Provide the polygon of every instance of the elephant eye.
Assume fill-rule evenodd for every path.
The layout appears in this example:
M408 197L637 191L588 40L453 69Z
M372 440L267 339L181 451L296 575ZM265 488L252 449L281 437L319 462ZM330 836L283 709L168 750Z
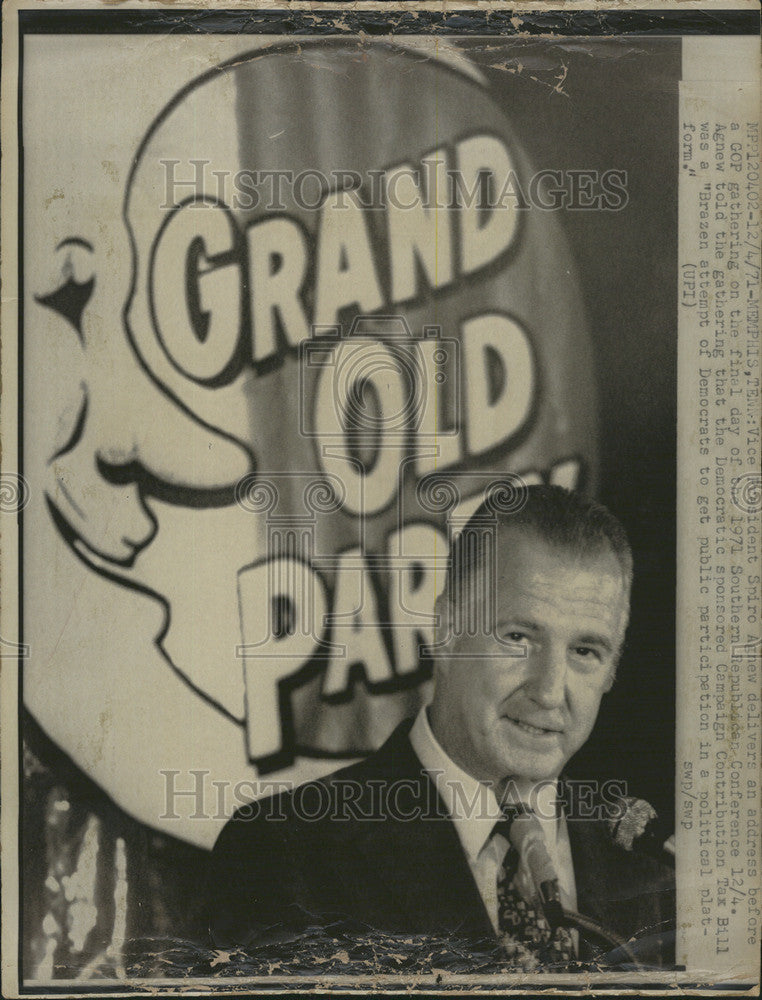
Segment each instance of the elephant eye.
M84 255L93 253L93 245L82 239L74 237L62 241L56 249L56 253L62 257L61 273L63 282L54 290L43 295L35 295L35 299L39 304L56 312L69 322L82 340L82 316L85 308L91 297L95 284L94 274L85 281L77 281L75 274L78 269L75 265Z

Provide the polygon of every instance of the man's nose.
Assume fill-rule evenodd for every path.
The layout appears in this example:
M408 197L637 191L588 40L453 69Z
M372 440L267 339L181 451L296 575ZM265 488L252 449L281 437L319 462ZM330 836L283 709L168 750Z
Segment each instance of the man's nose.
M561 706L565 699L566 677L567 666L565 649L559 648L551 644L544 644L538 649L534 650L529 659L529 675L527 684L530 695L535 702L544 708L555 708Z

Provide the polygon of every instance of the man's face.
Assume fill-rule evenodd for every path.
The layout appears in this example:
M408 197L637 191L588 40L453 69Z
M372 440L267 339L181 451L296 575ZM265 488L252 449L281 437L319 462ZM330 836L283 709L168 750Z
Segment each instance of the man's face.
M610 689L627 622L628 594L620 564L610 549L581 556L549 544L533 532L517 528L503 531L497 546L497 587L494 635L483 628L474 635L451 636L445 653L438 658L435 691L430 713L435 736L455 762L478 780L500 782L508 778L538 780L556 777L573 754L584 744L594 725L603 693ZM447 597L441 597L437 611L445 615Z

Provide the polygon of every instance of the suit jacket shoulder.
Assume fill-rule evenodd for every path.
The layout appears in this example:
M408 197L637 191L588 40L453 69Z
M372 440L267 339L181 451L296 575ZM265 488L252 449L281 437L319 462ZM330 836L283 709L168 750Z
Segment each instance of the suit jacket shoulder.
M411 722L403 723L377 752L360 762L281 795L242 807L225 826L214 848L208 890L212 938L217 947L245 943L285 928L294 929L337 923L392 933L450 934L489 939L493 930L455 831L433 785L414 753L407 736Z

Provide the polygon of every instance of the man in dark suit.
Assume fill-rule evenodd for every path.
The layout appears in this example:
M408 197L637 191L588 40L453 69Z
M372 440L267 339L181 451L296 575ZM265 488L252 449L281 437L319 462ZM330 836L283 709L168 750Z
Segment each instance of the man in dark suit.
M364 761L315 782L239 810L220 835L214 851L210 888L212 937L217 945L252 945L306 928L339 928L360 935L381 932L461 941L522 970L582 968L585 961L663 966L674 962L674 873L662 863L616 845L611 833L611 809L586 797L584 815L570 799L562 769L592 732L602 696L612 686L628 620L632 557L623 528L604 507L560 488L546 486L491 492L453 543L446 587L438 600L433 699L428 707L398 727L383 746ZM584 914L572 930L557 916L563 912ZM524 842L515 835L518 829L532 831Z

